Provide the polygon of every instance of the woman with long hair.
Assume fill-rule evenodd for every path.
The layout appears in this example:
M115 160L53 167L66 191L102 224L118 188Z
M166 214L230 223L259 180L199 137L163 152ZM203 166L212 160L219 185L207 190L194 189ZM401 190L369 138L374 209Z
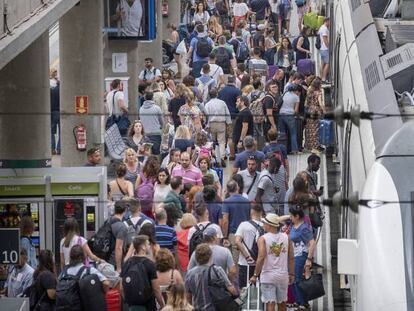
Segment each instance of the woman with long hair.
M190 155L195 143L192 140L192 136L189 128L185 125L180 125L177 129L175 134L174 141L174 147L180 149L181 152L188 152Z
M60 266L63 271L64 266L70 264L70 253L73 246L78 245L81 247L84 253L87 265L89 259L98 263L103 260L93 254L88 245L87 241L84 237L80 236L80 232L78 223L76 219L72 217L65 219L63 230L64 237L60 240Z
M177 255L179 259L179 263L180 271L186 273L189 262L189 246L188 235L189 231L193 226L197 224L195 217L190 213L185 213L182 217L180 222L176 233L177 235Z
M305 143L304 148L310 151L315 150L319 151L323 150L319 142L319 118L324 114L324 110L321 105L319 99L321 95L321 81L319 78L315 78L308 89L306 98L305 103L305 111L311 114L317 118L310 119L306 120L305 129Z
M200 130L202 126L201 119L201 112L199 108L194 104L195 99L193 93L190 92L185 95L186 101L185 105L181 106L181 107L178 113L182 125L186 125L190 130L191 133L195 133L196 131Z
M157 275L159 282L161 291L163 294L165 302L167 299L167 292L169 291L170 287L176 284L184 284L184 282L180 272L175 268L176 264L174 256L171 251L165 248L161 248L157 253L155 260L155 263L157 271Z
M162 72L162 81L165 82L166 85L169 90L168 91L171 95L172 98L173 96L175 91L176 85L173 78L173 72L169 69L163 69Z
M125 197L133 197L134 195L134 187L131 181L125 179L128 170L126 164L122 162L121 162L116 169L116 178L109 183L111 190L113 200L116 201L121 199Z
M301 31L297 41L296 48L296 64L298 64L299 60L304 59L310 58L311 53L310 48L310 42L308 36L309 30L310 29L305 26L304 26Z
M145 133L142 122L138 120L135 120L131 125L128 130L128 134L127 138L125 142L127 146L128 147L134 149L138 154L138 156L146 156L150 155L151 151L151 148L145 148L145 143L150 143L150 141L146 135L145 137Z
M268 28L265 32L265 41L264 39L265 49L264 58L266 61L268 65L274 65L274 58L278 45L274 38L275 33L273 28Z
M210 16L206 9L207 9L204 2L202 1L201 1L196 4L196 10L194 14L193 20L193 24L195 24L197 22L202 22L200 23L206 26L210 18Z
M199 168L201 171L203 175L203 176L210 175L213 177L214 181L214 186L216 187L217 193L221 196L222 189L218 175L216 171L211 168L211 161L209 158L205 157L200 157L198 163Z
M171 190L170 183L170 175L167 169L165 168L161 168L158 173L157 181L156 181L154 189L154 209L164 202L165 199L167 195Z
M176 79L181 78L182 72L182 65L181 60L182 62L182 57L181 55L176 53L177 48L180 43L180 36L177 30L177 26L176 25L172 23L168 23L167 26L167 31L168 29L171 33L170 34L170 38L166 40L172 45L173 49L174 58L177 64L177 70ZM172 89L174 88L171 84L170 86ZM164 78L164 74L162 73L163 78ZM171 80L173 83L175 82Z
M218 17L213 15L214 16L211 16L208 22L208 32L209 36L210 36L214 35L216 39L215 42L217 42L219 35L220 37L223 33L223 27L220 25Z
M131 182L133 186L134 185L135 185L136 180L141 168L141 164L138 160L137 154L134 149L130 148L125 149L124 158L124 164L126 165L127 171L125 176L124 179Z
M201 186L192 186L189 192L188 193L187 211L189 213L190 213L194 210L193 209L195 202L196 193L203 191Z
M275 56L275 63L278 67L278 68L283 70L285 75L285 80L286 82L289 78L289 73L292 69L292 67L294 63L294 51L293 51L291 43L288 37L283 37L281 41L281 45L280 46L277 50L277 52Z
M41 250L39 253L39 263L33 275L33 280L35 295L35 299L37 307L36 311L51 311L55 309L56 287L57 282L56 275L55 267L54 258L52 251L48 250Z
M135 188L139 187L145 180L150 179L153 183L154 184L157 178L157 175L160 168L160 164L158 158L155 156L149 156L143 167L141 172L138 176L135 184Z
M148 217L153 218L154 196L154 186L157 179L158 173L160 169L160 164L158 158L155 156L150 156L145 163L143 168L137 178L135 186L135 197L140 200L141 204L141 209L142 213Z
M173 174L172 173L173 168L178 164L180 163L180 160L181 150L177 148L174 148L170 150L168 162L165 167L167 168L169 175Z
M178 115L178 113L180 109L185 103L185 96L187 88L184 84L180 83L176 87L174 95L169 104L168 109L169 113L171 113L171 118L173 122L175 130L176 129L181 125L180 117Z
M186 290L184 284L175 284L170 287L170 288L167 294L167 301L166 306L161 310L164 311L191 311L194 309L193 308L187 299L187 295Z

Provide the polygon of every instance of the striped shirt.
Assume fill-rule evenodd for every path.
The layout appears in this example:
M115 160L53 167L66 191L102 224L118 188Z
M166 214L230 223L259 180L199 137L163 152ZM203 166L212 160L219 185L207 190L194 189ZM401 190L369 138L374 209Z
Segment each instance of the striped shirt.
M155 227L156 239L157 244L159 244L161 248L166 248L173 252L174 248L177 244L177 238L175 229L167 225L156 225Z
M202 185L202 173L199 168L196 167L191 164L190 163L190 167L188 169L184 169L181 165L178 165L174 167L172 173L172 177L174 177L181 176L183 180L183 184L200 185Z

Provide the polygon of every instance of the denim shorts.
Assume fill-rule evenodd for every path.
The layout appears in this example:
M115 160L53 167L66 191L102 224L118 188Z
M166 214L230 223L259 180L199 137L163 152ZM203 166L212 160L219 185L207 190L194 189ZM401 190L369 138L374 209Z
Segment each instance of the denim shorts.
M329 50L320 50L321 60L322 63L325 64L329 64Z
M261 283L261 298L263 303L270 303L274 302L278 303L282 303L287 301L288 283L289 282L278 282L277 284L269 283Z

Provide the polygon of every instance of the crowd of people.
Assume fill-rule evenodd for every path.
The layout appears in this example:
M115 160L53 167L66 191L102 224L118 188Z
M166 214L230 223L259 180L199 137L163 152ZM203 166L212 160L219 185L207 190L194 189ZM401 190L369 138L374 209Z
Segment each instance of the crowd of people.
M35 227L29 216L21 219L21 250L18 264L10 266L4 292L8 297L30 296L31 310L84 310L86 305L99 307L104 299L108 306L115 301L114 310L119 310L121 303L130 310L223 310L223 306L236 310L246 303L246 293L250 286L259 285L265 310L309 309L309 302L299 285L303 278L310 276L315 254L318 232L323 216L318 203L324 189L318 188L319 153L324 150L319 140L319 118L325 111L321 99L322 85L327 82L329 59L329 21L327 17L319 32L322 58L321 78L312 70L304 72L298 62L311 56L309 29L301 23L312 1L268 0L206 1L190 1L184 13L189 23L185 30L169 23L170 39L178 72L156 68L151 58L145 59L145 68L139 75L138 118L120 132L127 147L123 159L117 166L114 179L108 185L108 204L103 225L89 241L81 236L78 221L69 217L65 222L58 257L49 250L41 250L37 256L30 238ZM121 116L128 112L119 80L114 80L105 98L109 116ZM307 168L290 177L288 155L299 154L309 152ZM292 39L290 27L290 13L295 5L297 9L300 34ZM87 166L100 165L101 150L93 148L87 151ZM229 180L225 182L222 169L232 165ZM186 43L186 53L176 51L181 42ZM85 280L93 280L102 286L91 288ZM188 61L190 74L183 76ZM55 151L59 153L60 146L53 141ZM305 119L305 112L317 117ZM85 293L94 293L85 300Z

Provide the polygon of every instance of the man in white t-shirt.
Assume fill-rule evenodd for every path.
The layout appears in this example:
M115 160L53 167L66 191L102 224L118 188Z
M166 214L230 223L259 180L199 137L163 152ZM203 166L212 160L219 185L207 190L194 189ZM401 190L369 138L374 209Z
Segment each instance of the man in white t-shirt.
M147 83L151 83L155 81L157 82L160 81L162 76L161 71L153 66L153 59L148 57L149 58L145 58L145 66L144 70L141 71L138 78L139 82L139 84L146 82Z
M128 107L125 102L124 99L124 94L121 90L121 81L118 79L116 79L111 82L111 90L106 96L106 103L107 109L109 116L114 115L119 116L123 114L124 113L128 113Z
M251 209L250 215L252 220L242 222L238 227L235 235L236 237L235 242L240 252L238 263L239 269L239 287L242 288L247 286L248 280L253 276L256 264L255 259L253 258L256 254L252 254L252 248L255 240L256 242L260 236L264 234L263 228L263 223L260 221L262 216L262 209L260 205L254 204Z
M328 73L329 73L329 33L330 21L329 17L326 17L324 23L320 28L318 32L319 37L320 35L321 45L320 51L321 59L321 71L320 69L322 82L326 82Z
M220 87L221 85L225 85L224 74L222 67L216 64L216 56L214 52L213 52L209 55L210 75L215 81L217 86Z
M135 37L142 36L143 32L141 24L143 14L143 10L142 5L140 0L120 0L116 10L116 15L114 19L118 20L119 36L128 37Z

